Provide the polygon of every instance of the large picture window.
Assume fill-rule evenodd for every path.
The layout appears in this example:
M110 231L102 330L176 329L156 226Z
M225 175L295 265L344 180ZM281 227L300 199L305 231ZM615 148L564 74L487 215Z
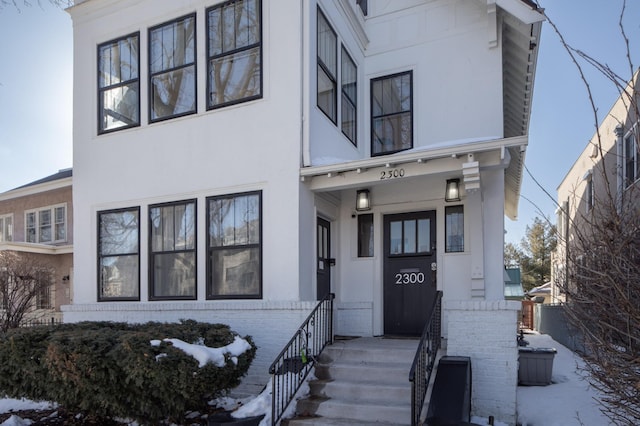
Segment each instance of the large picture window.
M98 74L99 100L98 133L116 130L140 125L140 117L139 106L140 102L139 85L139 32L131 35L99 45L98 50Z
M371 80L371 122L372 128L371 155L377 155L389 154L413 148L412 97L412 71L402 73Z
M162 205L150 206L149 211L150 241L150 299L196 299L196 200L182 202Z
M208 273L207 298L211 299L220 298L262 298L262 282L261 191L217 197L207 198L208 256Z
M149 113L151 122L193 113L196 111L196 67L195 63L196 51L196 23L195 14L149 29L150 104Z
M318 8L317 15L317 105L335 124L337 121L337 59L337 37L335 32L322 12Z
M99 212L98 217L98 301L121 300L139 300L139 279L140 275L139 252L139 208L127 209Z
M208 35L207 44L208 53L207 86L207 108L211 109L262 97L261 10L261 0L233 0L207 9L207 31Z

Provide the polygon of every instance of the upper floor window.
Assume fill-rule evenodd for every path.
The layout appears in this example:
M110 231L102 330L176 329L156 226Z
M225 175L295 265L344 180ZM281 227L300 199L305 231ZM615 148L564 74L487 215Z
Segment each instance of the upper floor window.
M195 46L196 22L194 14L149 29L149 71L150 75L149 94L149 113L151 122L189 114L196 112L196 83Z
M640 176L640 156L638 153L638 146L635 135L633 131L627 135L624 140L624 159L623 174L624 172L623 180L626 187L634 183Z
M372 128L371 155L389 154L413 148L412 91L412 70L371 80L371 124Z
M208 271L207 298L262 298L262 229L261 192L253 192L224 196L207 198L207 227L208 231L207 252Z
M46 244L66 242L67 238L67 228L66 205L58 205L25 212L25 238L26 242L35 243L42 243Z
M210 109L259 98L262 96L262 60L261 45L262 41L261 26L261 0L233 0L207 9L207 48L208 52L207 85L207 108Z
M98 45L98 85L99 89L98 128L98 133L136 126L140 125L140 117L139 106L140 102L139 87L139 32L125 37Z
M337 121L337 59L337 37L335 32L328 22L323 13L318 8L317 17L317 105L335 124Z
M10 214L0 216L0 242L9 242L13 240L13 216L14 215Z
M139 300L139 278L140 274L139 249L139 208L117 210L98 212L98 301L119 300Z
M341 53L341 81L342 91L341 114L341 126L343 134L355 145L357 145L357 69L355 64L343 46Z
M190 201L151 206L149 210L150 240L150 299L196 299L196 200Z

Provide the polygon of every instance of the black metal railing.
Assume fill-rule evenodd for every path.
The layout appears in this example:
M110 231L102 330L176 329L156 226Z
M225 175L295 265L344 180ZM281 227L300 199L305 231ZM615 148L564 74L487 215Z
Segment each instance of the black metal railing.
M330 293L320 301L277 357L270 367L269 372L272 376L272 425L276 425L282 416L298 390L315 364L316 358L327 344L333 343L333 306L334 294Z
M412 416L411 421L414 426L419 424L422 409L426 395L432 372L434 368L437 353L440 346L441 336L441 306L442 292L438 291L431 310L431 314L424 328L409 375L409 380L411 383L411 398Z
M20 322L19 327L26 327L47 326L54 326L62 324L62 319L53 317L49 318L51 319L45 318L27 319Z

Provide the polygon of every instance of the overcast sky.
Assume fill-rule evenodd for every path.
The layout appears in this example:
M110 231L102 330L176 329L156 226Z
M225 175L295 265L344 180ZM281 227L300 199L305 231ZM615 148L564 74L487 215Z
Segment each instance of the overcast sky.
M72 166L72 25L69 15L62 10L51 7L43 0L43 7L23 7L20 11L10 7L0 10L0 151L0 193ZM595 131L594 122L584 87L575 68L562 48L551 27L545 24L539 45L540 51L534 92L529 145L526 156L527 167L544 188L555 197L555 189ZM559 27L568 42L610 66L626 78L631 77L618 24L622 0L541 0L542 5ZM521 198L519 220L515 222L506 219L506 241L517 242L524 236L526 226L543 213L554 219L555 205L525 172L522 195L534 203ZM593 89L600 116L608 111L618 95L616 88L593 72L588 72L589 81ZM630 39L632 52L640 51L640 0L628 0L625 28ZM638 52L633 56L634 65L638 66Z

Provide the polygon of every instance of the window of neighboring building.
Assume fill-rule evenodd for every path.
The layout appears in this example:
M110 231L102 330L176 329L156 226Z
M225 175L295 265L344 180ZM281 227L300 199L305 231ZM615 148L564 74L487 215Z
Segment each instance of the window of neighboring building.
M0 215L0 242L9 242L13 240L13 214L9 214L5 215Z
M358 257L374 257L374 237L373 214L362 214L358 216Z
M317 105L335 124L337 121L337 35L327 20L324 14L318 8L317 13Z
M445 252L449 253L456 252L464 252L464 208L461 204L457 206L449 206L445 207L445 232L446 236L445 240L446 244L445 248Z
M196 67L195 63L196 51L195 37L196 31L196 23L195 14L193 14L149 29L149 70L150 74L149 93L149 113L151 122L196 113Z
M139 32L128 36L98 45L98 84L99 88L98 129L99 134L109 131L138 126L140 122L139 65Z
M411 71L378 78L371 80L371 124L372 128L371 155L377 155L389 154L412 148L413 144L412 138L413 134L412 113L412 72Z
M162 205L150 206L149 211L150 241L150 299L196 299L196 200L187 201Z
M624 177L625 187L634 183L640 176L640 157L638 154L638 146L634 132L632 132L624 138L624 165L623 169Z
M341 128L344 135L355 145L357 145L357 69L355 63L351 58L343 46L341 53L341 84L342 88L341 111Z
M139 300L139 278L140 274L139 249L139 208L135 208L98 212L98 301L121 300Z
M25 212L25 238L26 242L47 244L56 243L62 243L67 241L67 235L66 231L67 227L66 205L62 204Z
M52 308L51 299L52 301L51 292L51 285L42 285L37 289L36 298L36 309L48 309Z
M252 192L239 194L207 198L207 227L208 231L207 252L208 269L207 298L211 299L222 298L262 298L262 231L261 192Z
M593 179L591 174L589 174L589 175L586 182L585 195L585 204L586 212L588 213L593 209L594 205L594 190Z
M211 109L259 98L262 96L262 65L261 0L232 0L207 9L207 48L208 52L207 85L207 108Z

